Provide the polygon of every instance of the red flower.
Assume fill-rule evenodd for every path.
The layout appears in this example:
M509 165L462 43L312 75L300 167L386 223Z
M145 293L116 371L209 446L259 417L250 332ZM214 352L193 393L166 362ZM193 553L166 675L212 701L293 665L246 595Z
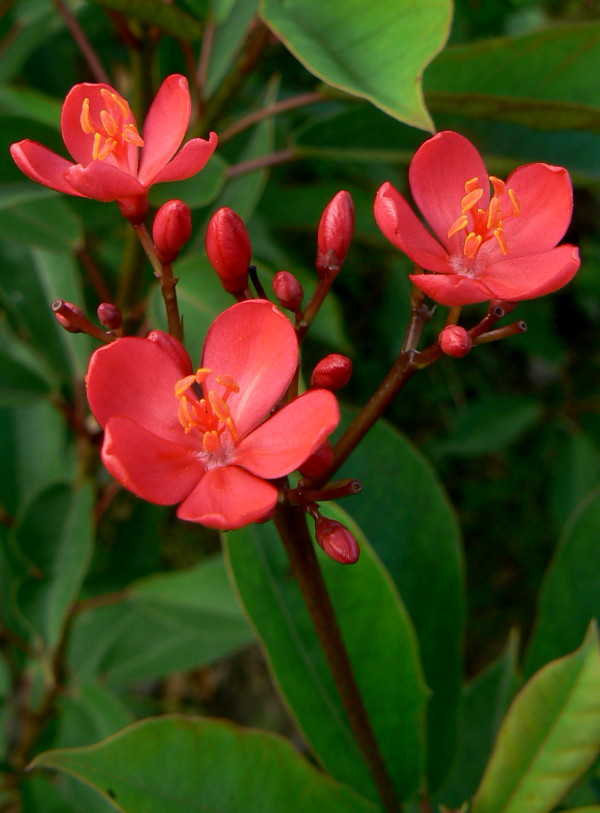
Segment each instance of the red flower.
M75 85L68 94L63 105L61 117L61 130L66 147L76 163L68 161L37 142L26 140L11 145L11 153L19 168L31 179L60 192L105 201L118 200L127 217L130 209L143 216L147 208L147 191L155 183L181 180L191 177L204 167L216 147L218 137L212 132L208 141L198 138L192 139L175 155L185 135L190 119L191 103L187 80L181 75L170 75L162 84L147 114L141 137L138 131L135 119L126 101L110 85L85 83Z
M323 442L340 421L336 398L326 390L311 390L269 415L289 386L298 364L298 345L291 323L269 301L250 300L234 305L218 316L207 334L201 368L193 375L190 359L182 345L166 333L155 331L146 338L122 338L96 351L91 359L87 378L88 396L93 413L106 432L101 455L109 472L129 490L152 503L179 504L178 517L220 529L235 529L268 516L277 501L278 489L269 480L285 476L303 463Z
M411 275L411 280L424 292L443 305L455 306L495 299L514 301L528 299L552 292L569 282L579 268L578 248L567 244L556 247L569 225L573 204L570 177L564 168L538 163L518 167L505 181L488 175L481 156L468 140L457 133L445 131L426 141L416 152L409 169L410 188L414 199L437 238L433 237L417 217L406 201L388 181L379 189L375 204L375 218L384 235L422 268L435 273Z

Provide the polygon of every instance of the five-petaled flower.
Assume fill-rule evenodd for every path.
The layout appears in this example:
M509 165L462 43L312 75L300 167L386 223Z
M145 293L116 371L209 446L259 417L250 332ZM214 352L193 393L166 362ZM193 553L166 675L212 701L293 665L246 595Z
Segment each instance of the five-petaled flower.
M67 95L61 112L61 129L64 142L75 163L70 162L37 142L26 140L11 145L11 153L19 168L31 179L60 192L105 201L118 201L123 214L134 222L140 222L148 208L148 189L155 183L181 180L191 177L204 167L217 145L217 135L211 132L209 139L193 138L175 155L185 135L190 121L191 103L187 80L181 75L171 75L164 80L147 114L141 136L128 104L110 85L85 83L75 85Z
M189 357L182 345L166 333L155 331L146 338L125 337L97 350L90 361L87 379L88 398L94 415L105 431L101 457L110 473L129 490L148 501L164 505L180 503L176 514L181 518L221 529L234 529L269 516L277 501L278 489L270 480L281 478L300 466L323 442L339 422L339 409L334 395L327 390L310 390L271 414L289 386L298 365L298 343L290 321L266 300L248 300L230 307L216 318L206 337L201 366L194 374Z
M425 142L413 157L409 171L410 188L415 201L436 236L431 234L417 217L407 202L388 181L378 190L375 205L375 218L384 235L423 269L434 273L411 275L411 280L424 292L443 305L457 306L494 299L513 301L528 299L552 292L569 282L579 268L578 248L567 244L557 246L570 222L573 204L570 177L564 168L541 163L520 166L505 181L489 175L477 150L465 137L445 130Z

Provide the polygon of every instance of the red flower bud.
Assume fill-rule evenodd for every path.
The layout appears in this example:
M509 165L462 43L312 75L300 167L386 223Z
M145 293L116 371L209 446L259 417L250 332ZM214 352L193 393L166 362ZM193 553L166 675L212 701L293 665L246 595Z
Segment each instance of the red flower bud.
M162 264L170 263L176 259L181 249L191 236L191 210L182 200L175 199L167 202L160 207L155 217L152 228L155 251Z
M250 239L243 221L239 215L228 207L222 207L213 216L208 225L205 242L208 259L218 274L225 290L232 294L241 293L247 287L248 273L252 252Z
M360 549L358 543L353 535L347 528L337 521L320 516L315 523L316 540L328 556L342 564L353 564L358 560L360 553Z
M104 327L110 330L118 330L122 324L122 314L120 309L115 305L111 303L101 303L97 309L97 313L99 321Z
M289 272L285 271L279 271L273 279L273 290L281 306L295 313L299 310L302 304L304 293L301 285L295 276Z
M352 239L355 219L353 202L350 193L346 191L339 191L326 207L321 217L318 230L318 250L315 266L320 277L333 273L337 273L342 267Z
M318 477L329 468L333 461L333 450L329 440L325 440L316 450L299 468L301 475L309 479L313 479Z
M472 349L472 339L463 327L456 325L448 325L439 333L438 341L443 352L447 355L457 358L465 356Z
M352 362L348 357L338 354L330 354L319 362L314 369L311 378L311 387L328 389L333 391L345 386L348 382L352 373Z

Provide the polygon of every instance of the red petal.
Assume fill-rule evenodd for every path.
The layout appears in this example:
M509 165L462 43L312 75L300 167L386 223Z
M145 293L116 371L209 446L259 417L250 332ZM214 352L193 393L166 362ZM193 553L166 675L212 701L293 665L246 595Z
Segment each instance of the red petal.
M202 366L213 370L207 381L208 387L221 393L221 387L214 381L217 375L228 375L239 385L239 393L232 393L228 401L238 434L241 439L264 418L285 392L296 370L298 359L298 345L294 330L290 322L274 305L264 300L248 300L232 306L218 316L213 323L207 335L203 356Z
M148 185L154 181L155 177L167 164L180 146L188 127L191 113L191 102L187 79L181 75L173 74L166 78L157 93L145 119L142 136L144 143L142 150L138 176L141 183Z
M515 170L506 181L507 189L514 189L519 199L521 213L519 217L505 219L503 225L509 248L509 257L524 254L536 254L552 248L562 239L570 223L573 206L573 195L571 181L568 173L564 168L541 163L524 165Z
M174 392L175 383L193 371L186 355L180 359L158 342L129 336L96 350L91 359L87 376L87 389L90 406L100 425L104 427L110 418L117 416L127 417L154 434L178 444L191 446L194 442L185 434L177 416L178 407Z
M532 298L554 292L569 282L578 270L580 262L578 249L571 245L565 244L542 253L508 260L491 265L481 273L480 279L492 293L493 298L515 301Z
M497 297L486 286L477 280L457 274L420 274L410 276L411 281L425 293L440 304L452 307L482 302Z
M36 182L60 192L77 196L83 196L68 183L64 176L66 171L75 165L50 150L46 147L34 141L25 140L11 145L10 152L16 164L23 173Z
M88 166L74 165L67 171L66 176L69 183L79 192L87 197L106 202L134 196L146 196L146 190L133 176L110 164L105 161L92 161Z
M159 437L128 418L114 417L107 423L102 451L102 459L107 469L124 487L146 500L162 505L174 504L186 497L204 475L205 468L191 448Z
M211 132L208 141L197 137L187 142L173 159L153 179L153 183L176 181L187 179L203 169L215 150L218 140L216 133Z
M384 236L405 253L418 265L428 270L442 273L450 271L447 253L437 240L430 234L415 214L407 202L390 183L386 181L377 193L374 207L375 219Z
M274 508L278 495L277 489L271 484L234 466L210 469L197 486L178 508L177 516L182 519L200 523L210 527L226 530L240 528L252 522L262 520Z
M485 192L478 205L485 209L489 201L489 186L486 168L480 155L472 143L459 134L449 131L442 131L424 143L415 154L409 169L410 188L414 199L425 218L449 253L461 251L465 236L462 232L448 239L448 230L461 214L461 201L465 194L465 183L476 177Z
M234 451L234 462L256 475L269 479L284 476L297 468L315 451L335 428L339 421L339 409L335 396L327 390L311 390L285 406L243 439Z

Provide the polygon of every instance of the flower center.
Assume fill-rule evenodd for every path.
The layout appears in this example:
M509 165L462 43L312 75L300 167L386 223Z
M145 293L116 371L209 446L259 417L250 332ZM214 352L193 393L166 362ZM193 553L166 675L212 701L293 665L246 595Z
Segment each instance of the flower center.
M461 214L454 222L447 233L449 238L463 230L465 234L463 250L464 256L470 259L475 258L482 244L491 239L495 239L504 256L508 254L509 248L507 237L502 224L507 219L520 216L520 204L515 190L506 188L505 182L493 176L487 176L493 188L493 194L486 209L478 208L477 204L484 195L484 189L479 184L479 179L475 177L465 183L465 195L461 201Z
M186 434L196 432L200 437L203 452L218 456L223 450L221 437L226 428L234 443L240 440L227 401L232 392L239 392L239 386L227 375L216 376L216 383L223 387L222 394L207 389L206 381L211 369L199 368L195 374L184 377L175 383L175 396L179 401L178 418Z
M134 118L128 104L119 94L102 87L99 92L106 107L99 112L100 121L93 121L90 112L90 103L89 98L84 99L80 117L80 122L83 132L94 136L92 155L93 160L103 160L113 153L117 155L124 150L125 145L129 143L139 147L144 145L134 121L127 121Z

